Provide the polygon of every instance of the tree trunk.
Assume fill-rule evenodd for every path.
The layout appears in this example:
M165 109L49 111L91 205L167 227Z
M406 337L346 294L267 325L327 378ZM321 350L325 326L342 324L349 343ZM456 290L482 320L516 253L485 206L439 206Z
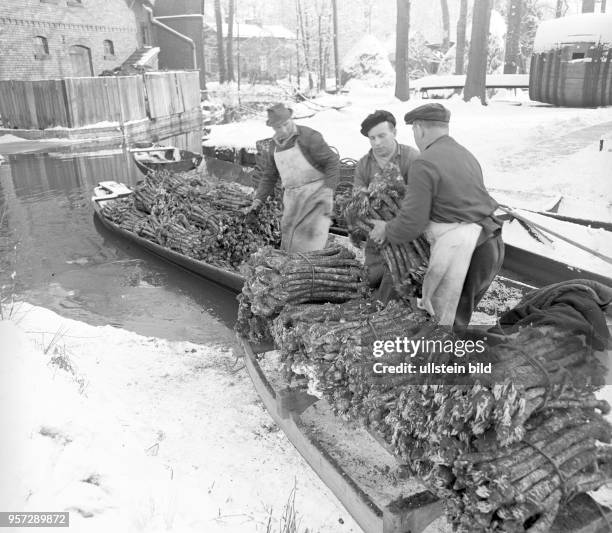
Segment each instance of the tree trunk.
M505 52L504 65L504 74L517 74L520 63L520 37L522 13L522 8L523 0L508 0L507 19L507 28Z
M441 0L442 15L443 33L442 52L445 53L447 52L450 46L450 22L448 4L448 0Z
M595 0L582 0L582 13L594 13L595 9Z
M605 13L606 11L606 0L601 0L601 13Z
M410 13L410 0L397 0L396 40L396 63L395 67L396 73L395 96L402 101L407 101L409 98L409 67L408 63L409 55L409 35Z
M333 43L334 55L335 77L335 88L336 94L340 89L340 71L339 58L338 35L338 25L337 0L332 0L333 31Z
M466 42L467 11L468 5L468 0L461 0L459 16L457 24L456 50L455 73L459 75L464 73L464 61Z
M319 77L318 90L325 90L326 86L325 73L324 57L323 56L323 42L322 21L323 15L320 13L318 16L318 45L319 67Z
M475 0L473 11L472 30L470 44L466 82L464 89L464 100L467 101L474 97L479 97L483 105L486 105L486 76L488 52L488 38L492 4L492 0Z
M200 66L201 70L201 74L202 90L206 91L206 50L205 46L206 32L206 25L204 21L205 9L205 0L201 0L201 13L202 17L201 24L202 54L202 63ZM207 100L208 98L207 93L208 92L204 92L204 99Z
M219 76L219 82L223 84L226 80L224 49L223 42L222 19L220 3L220 0L215 0L214 5L215 15L217 34L217 57Z
M559 18L563 16L564 12L563 8L565 3L565 0L557 0L555 14L555 18Z
M298 23L302 39L302 45L304 56L305 67L307 72L309 85L309 89L313 90L314 86L310 57L310 44L309 33L307 27L307 21L305 21L305 15L302 9L302 5L300 0L297 0L296 4Z
M235 81L234 72L233 43L233 27L235 8L235 0L229 0L228 19L227 47L227 81Z

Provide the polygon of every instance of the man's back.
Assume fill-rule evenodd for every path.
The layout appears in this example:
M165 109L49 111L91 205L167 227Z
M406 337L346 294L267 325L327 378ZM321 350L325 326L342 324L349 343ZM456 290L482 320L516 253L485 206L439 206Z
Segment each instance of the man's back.
M415 167L422 167L423 172L410 172L419 179L431 179L432 193L432 203L430 219L436 222L478 222L492 213L497 208L497 204L485 189L481 167L475 157L465 148L448 135L444 135L435 141L421 153L420 157L414 162Z

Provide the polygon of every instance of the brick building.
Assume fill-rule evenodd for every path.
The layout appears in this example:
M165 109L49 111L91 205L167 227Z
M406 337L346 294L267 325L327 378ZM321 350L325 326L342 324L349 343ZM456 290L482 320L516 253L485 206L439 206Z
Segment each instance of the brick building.
M296 38L294 33L280 25L264 25L254 20L233 23L233 44L235 70L240 64L240 76L243 81L270 81L285 77L295 71ZM205 79L218 81L218 72L216 26L213 15L209 10L211 2L207 2L207 12L203 16L201 12L201 0L156 0L154 12L157 20L193 40L196 48L197 65L201 73L201 84ZM156 28L156 44L160 47L159 66L164 69L192 68L191 52L189 45L166 31ZM227 26L225 22L222 29L224 38L224 52L227 46Z
M138 49L151 44L151 31L148 14L142 5L152 6L152 2L145 0L0 0L0 79L39 79L98 75L102 72L119 66Z

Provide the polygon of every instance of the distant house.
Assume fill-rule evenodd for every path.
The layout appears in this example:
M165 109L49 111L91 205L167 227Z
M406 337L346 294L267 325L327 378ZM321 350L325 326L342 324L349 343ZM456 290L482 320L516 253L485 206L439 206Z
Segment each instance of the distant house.
M47 0L1 0L0 5L0 79L48 79L52 78L94 76L120 66L130 57L137 57L138 51L152 44L149 16L143 6L153 6L150 0Z
M235 77L239 75L243 81L270 81L285 77L295 70L296 38L294 33L281 25L264 25L254 19L233 24L233 45ZM201 79L218 80L218 70L216 24L210 13L202 15L200 0L157 0L154 11L156 20L192 39L196 46L197 66L201 72ZM171 33L158 28L156 35L156 42L160 48L159 65L161 69L193 68L189 44ZM226 52L228 25L224 22L222 29L224 39L224 52Z

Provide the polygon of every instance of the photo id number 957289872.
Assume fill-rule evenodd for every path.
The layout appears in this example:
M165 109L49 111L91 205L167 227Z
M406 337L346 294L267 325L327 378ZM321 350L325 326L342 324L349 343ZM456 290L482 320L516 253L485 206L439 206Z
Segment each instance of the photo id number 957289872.
M69 527L69 512L0 512L0 527Z

